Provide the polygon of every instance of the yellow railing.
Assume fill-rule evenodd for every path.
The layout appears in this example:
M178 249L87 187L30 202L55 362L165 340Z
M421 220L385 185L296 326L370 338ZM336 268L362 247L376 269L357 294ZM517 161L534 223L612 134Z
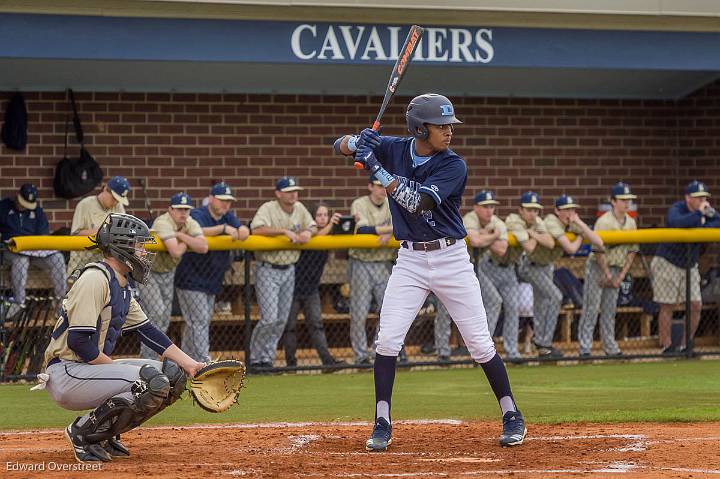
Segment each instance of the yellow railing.
M374 235L358 234L315 237L305 245L292 244L286 237L268 237L251 235L246 241L232 241L229 236L208 237L209 249L214 250L234 250L239 249L257 251L267 250L308 249L317 250L378 247L378 237ZM720 242L720 228L700 228L686 229L658 228L632 231L599 231L599 235L606 244L675 242L680 243L701 243ZM88 236L23 236L13 238L8 245L12 252L31 250L59 250L64 251L81 250L92 244ZM158 244L147 247L152 251L165 251L162 241L157 238ZM392 238L385 247L398 248L400 243ZM511 234L508 242L512 246L519 246L517 241ZM574 234L567 234L570 239L574 239Z

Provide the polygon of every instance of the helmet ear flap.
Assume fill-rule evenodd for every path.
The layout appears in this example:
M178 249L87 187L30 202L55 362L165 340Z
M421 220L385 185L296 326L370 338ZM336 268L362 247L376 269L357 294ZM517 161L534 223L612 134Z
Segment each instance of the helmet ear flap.
M423 126L418 126L414 135L417 139L424 140L426 140L429 136L429 130L427 126L423 124L421 125Z

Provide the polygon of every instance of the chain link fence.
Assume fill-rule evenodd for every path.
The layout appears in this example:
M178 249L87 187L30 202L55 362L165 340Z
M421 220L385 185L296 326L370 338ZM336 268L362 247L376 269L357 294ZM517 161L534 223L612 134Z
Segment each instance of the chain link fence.
M347 249L280 251L269 261L257 260L251 251L210 251L201 271L153 272L149 282L137 288L138 299L151 320L189 354L199 360L235 357L246 361L254 372L313 370L331 372L343 369L371 368L380 308L393 261L365 261L349 257ZM699 264L677 265L655 254L656 244L642 244L626 276L618 279L619 268L609 267L612 279L588 256L563 257L550 266L532 265L524 257L518 265L505 267L505 282L495 281L497 265L473 252L492 334L501 355L512 362L691 356L720 353L720 269L718 263L718 244L678 244L679 251L701 248ZM0 273L0 292L3 300L0 309L0 381L31 378L43 369L43 353L57 317L61 293L54 264L29 255L28 269L14 267L13 254L4 250ZM398 363L402 366L471 364L472 360L443 305L430 294L409 331ZM202 278L220 277L221 288L214 293L176 287L183 274L199 274ZM132 333L120 339L114 356L152 356ZM24 283L22 294L17 288Z

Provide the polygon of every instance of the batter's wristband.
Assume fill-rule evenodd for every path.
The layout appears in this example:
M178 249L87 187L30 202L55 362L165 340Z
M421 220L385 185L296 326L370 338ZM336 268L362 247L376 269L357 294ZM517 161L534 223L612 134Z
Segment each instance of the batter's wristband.
M352 152L358 151L357 150L357 143L360 137L356 135L352 135L348 140L347 145L348 149Z
M379 180L384 188L387 188L395 179L395 177L384 169L381 167L374 172L375 179L376 178Z

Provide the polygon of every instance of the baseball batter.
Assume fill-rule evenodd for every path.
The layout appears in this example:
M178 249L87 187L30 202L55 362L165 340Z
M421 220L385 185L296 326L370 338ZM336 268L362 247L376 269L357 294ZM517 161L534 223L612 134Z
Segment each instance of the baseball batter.
M152 325L132 295L133 282L145 283L150 272L152 260L144 245L154 241L144 223L133 216L113 213L100 225L95 241L103 256L103 261L86 265L64 299L61 314L55 326L45 353L46 372L38 376L42 384L35 388L46 388L57 405L70 410L92 410L73 421L64 431L78 462L111 461L113 457L128 457L130 452L120 441L120 434L135 428L177 400L185 389L186 373L192 376L204 365L191 358L171 342L165 334ZM114 360L110 357L120 336L136 330L142 342L164 358L163 362L143 359Z
M374 367L376 414L373 431L365 446L368 451L385 451L392 441L391 401L397 358L409 328L429 293L433 292L446 307L457 326L474 360L481 365L498 400L503 414L503 430L499 444L506 446L522 444L526 434L524 418L516 407L504 363L496 351L489 332L480 288L464 240L466 233L459 210L467 179L467 168L464 160L449 148L455 125L460 123L448 98L437 94L425 94L412 99L406 110L407 127L412 137L382 137L371 129L365 129L359 137L346 135L335 141L335 151L345 155L355 154L355 159L380 180L388 193L395 237L401 241L397 262L390 277L381 311Z

